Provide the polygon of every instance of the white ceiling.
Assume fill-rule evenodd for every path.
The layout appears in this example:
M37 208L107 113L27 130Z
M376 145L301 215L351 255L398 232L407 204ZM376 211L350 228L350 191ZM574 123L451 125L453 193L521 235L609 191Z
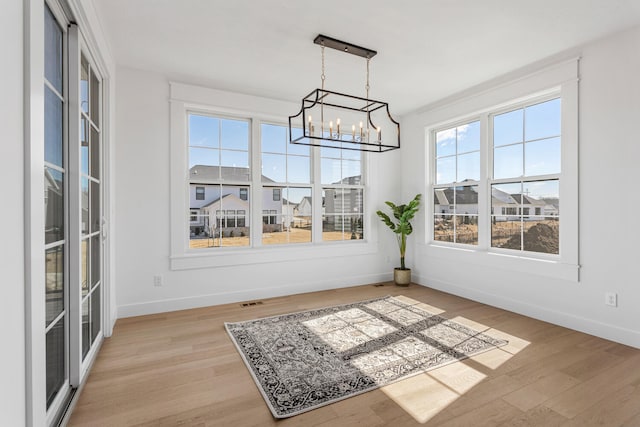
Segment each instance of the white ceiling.
M400 115L508 72L599 38L640 24L640 0L323 0L92 0L107 33L117 64L165 73L172 79L244 93L296 101L320 85L320 48L311 41L320 33L375 50L379 53L371 61L371 98L389 102L392 113ZM326 49L326 88L364 96L365 59L334 50Z

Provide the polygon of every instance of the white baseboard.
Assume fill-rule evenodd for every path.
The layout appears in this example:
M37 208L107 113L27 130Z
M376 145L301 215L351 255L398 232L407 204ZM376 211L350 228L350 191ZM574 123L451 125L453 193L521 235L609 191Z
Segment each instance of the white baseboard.
M392 273L381 273L376 274L352 276L345 279L338 279L330 281L323 280L292 285L287 285L278 287L262 288L194 296L123 305L118 307L117 317L122 318L196 308L275 297L355 286L383 282L392 280Z
M527 303L517 300L480 291L439 280L427 279L414 273L413 282L422 286L449 293L530 317L599 337L634 347L640 348L640 332L633 330L558 311L551 310L547 308Z

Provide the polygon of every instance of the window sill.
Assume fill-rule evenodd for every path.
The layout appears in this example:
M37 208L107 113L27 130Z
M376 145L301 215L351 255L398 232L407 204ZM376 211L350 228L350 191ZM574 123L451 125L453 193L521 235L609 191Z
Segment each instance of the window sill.
M320 258L329 258L364 255L377 253L378 248L376 243L364 241L356 242L332 242L313 244L298 244L283 246L275 246L255 248L213 248L204 252L194 252L170 256L170 270L184 270L206 268L211 268L292 261L313 260Z
M559 257L543 257L537 258L523 254L509 254L470 247L444 245L433 243L418 245L418 252L431 259L452 262L458 264L465 263L525 274L529 274L574 282L579 282L579 272L580 266L575 264L563 263Z

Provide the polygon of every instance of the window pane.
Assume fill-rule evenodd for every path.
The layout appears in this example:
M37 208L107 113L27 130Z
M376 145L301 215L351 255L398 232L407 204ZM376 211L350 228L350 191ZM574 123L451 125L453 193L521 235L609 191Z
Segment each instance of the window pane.
M434 189L434 214L451 214L455 213L454 187L450 187L446 188Z
M221 150L221 166L223 166L248 169L249 163L248 152L244 151L239 151Z
M496 148L494 151L494 179L521 177L523 174L523 145L521 144Z
M322 237L323 241L337 241L346 240L344 228L344 215L338 215L326 214L323 219L323 224Z
M438 159L436 162L436 184L450 183L455 182L456 176L456 157L454 156Z
M434 240L437 241L450 242L454 242L454 215L434 215Z
M525 176L529 176L560 173L561 169L561 145L560 138L552 138L525 143Z
M81 180L81 231L83 235L88 234L89 232L89 179L82 177Z
M100 112L99 108L100 104L100 83L98 77L95 73L93 69L90 69L90 79L91 113L91 118L94 123L98 125L100 117Z
M88 122L86 118L82 117L80 122L81 126L80 136L81 140L81 173L85 175L89 175L89 144L90 146L89 138L90 130Z
M561 132L561 103L560 98L530 106L525 109L525 137L527 141L544 138L560 136Z
M362 220L363 204L363 193L362 189L348 189L340 188L330 189L324 189L323 194L325 205L325 214L323 218L323 240L327 241L338 240L351 240L353 233L357 233L357 230L363 228ZM356 235L355 239L361 239L364 237Z
M523 109L519 109L514 111L495 116L493 122L494 127L493 130L493 143L495 147L518 142L523 142Z
M189 146L199 146L215 148L219 148L219 119L207 116L193 114L189 114Z
M98 179L100 178L100 136L97 130L91 125L90 140L91 172L91 176Z
M458 154L472 151L476 151L480 150L480 121L470 123L457 127L457 152Z
M310 177L310 157L294 156L288 156L287 169L287 181L293 183L310 183L311 178Z
M549 217L557 217L559 214L559 180L546 180L544 181L540 181L526 182L523 184L525 197L538 206L543 206L543 211L542 215Z
M263 234L262 243L265 245L295 243L304 243L311 242L312 238L312 211L311 188L298 188L293 187L281 189L283 193L281 210L273 209L263 211Z
M456 243L475 245L478 245L478 215L456 215L455 238Z
M95 286L100 280L100 273L101 269L100 262L100 253L101 249L100 240L100 235L97 235L91 238L91 253L90 260L91 264L90 267L91 283L91 287Z
M46 385L47 407L49 407L55 398L65 379L65 343L64 318L61 318L46 334Z
M548 220L543 217L535 217L531 216L524 219L523 251L527 251L551 254L559 254L559 224L557 220Z
M355 150L342 150L341 155L342 155L342 159L349 160L355 160L361 163L362 159L362 152Z
M101 215L100 212L100 187L98 183L91 181L90 184L90 196L91 210L90 212L91 230L92 233L100 230Z
M438 132L437 131L436 138L436 157L448 156L456 154L456 128L452 128Z
M248 122L236 120L222 119L221 122L221 148L241 150L248 150L249 132Z
M46 244L62 240L64 239L64 190L63 173L56 170L45 167L45 179L44 183L45 189L45 242Z
M81 70L80 93L80 101L81 109L84 113L89 114L89 65L83 54L81 60Z
M342 150L338 148L334 148L322 147L320 148L321 156L322 158L326 158L341 159L342 157ZM336 141L335 145L338 146L341 144L337 142Z
M89 261L90 257L89 240L91 239L83 239L81 242L81 288L83 297L88 293L89 289Z
M360 161L343 160L342 165L343 165L342 176L342 183L347 184L353 185L360 184L361 178L361 165Z
M45 124L44 128L45 156L45 161L63 168L63 103L53 91L45 86Z
M492 222L492 226L491 247L521 250L521 220L516 216L494 216Z
M463 186L461 187L456 187L455 192L455 196L456 214L469 215L478 215L478 186Z
M287 128L283 126L279 126L266 124L261 124L261 131L262 151L264 152L286 154L287 152Z
M91 342L94 342L97 336L101 329L101 307L100 303L101 299L100 290L101 286L97 286L91 295Z
M60 245L46 250L45 268L46 276L46 327L64 310L64 245Z
M262 154L262 182L286 182L286 156L278 154Z
M476 151L471 153L459 155L458 157L457 172L457 182L463 182L469 180L474 180L476 181L480 179L480 153Z
M45 10L44 23L45 27L44 34L44 42L45 58L44 62L45 68L45 77L56 89L59 93L63 92L62 78L63 72L63 33L56 20L49 8L45 4Z
M321 158L321 182L324 184L335 184L340 182L341 178L341 160L332 159L326 158Z
M241 191L250 191L246 186L204 185L206 196L204 201L196 201L195 185L191 184L192 188L190 192L190 208L187 213L191 219L193 210L199 209L199 214L196 221L190 221L189 234L190 248L210 248L224 246L250 246L250 222L247 216L243 214L244 224L240 221L240 212L250 212L250 202L240 198Z
M200 148L189 148L189 168L192 168L197 165L210 166L220 166L220 151L216 149Z
M81 313L82 331L81 329L82 339L82 359L84 360L90 348L91 341L90 334L90 297L87 297L82 303Z

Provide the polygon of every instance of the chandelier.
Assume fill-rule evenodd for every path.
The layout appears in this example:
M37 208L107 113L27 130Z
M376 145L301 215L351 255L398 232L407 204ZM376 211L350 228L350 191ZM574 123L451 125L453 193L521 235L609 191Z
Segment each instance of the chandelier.
M300 112L289 117L289 140L293 144L372 152L384 152L400 148L400 125L390 115L388 103L370 99L369 64L372 57L376 55L376 51L358 46L322 35L318 35L313 42L321 46L322 61L321 78L321 88L316 89L303 98ZM366 58L366 82L365 86L366 96L362 97L325 90L325 46L361 57Z

